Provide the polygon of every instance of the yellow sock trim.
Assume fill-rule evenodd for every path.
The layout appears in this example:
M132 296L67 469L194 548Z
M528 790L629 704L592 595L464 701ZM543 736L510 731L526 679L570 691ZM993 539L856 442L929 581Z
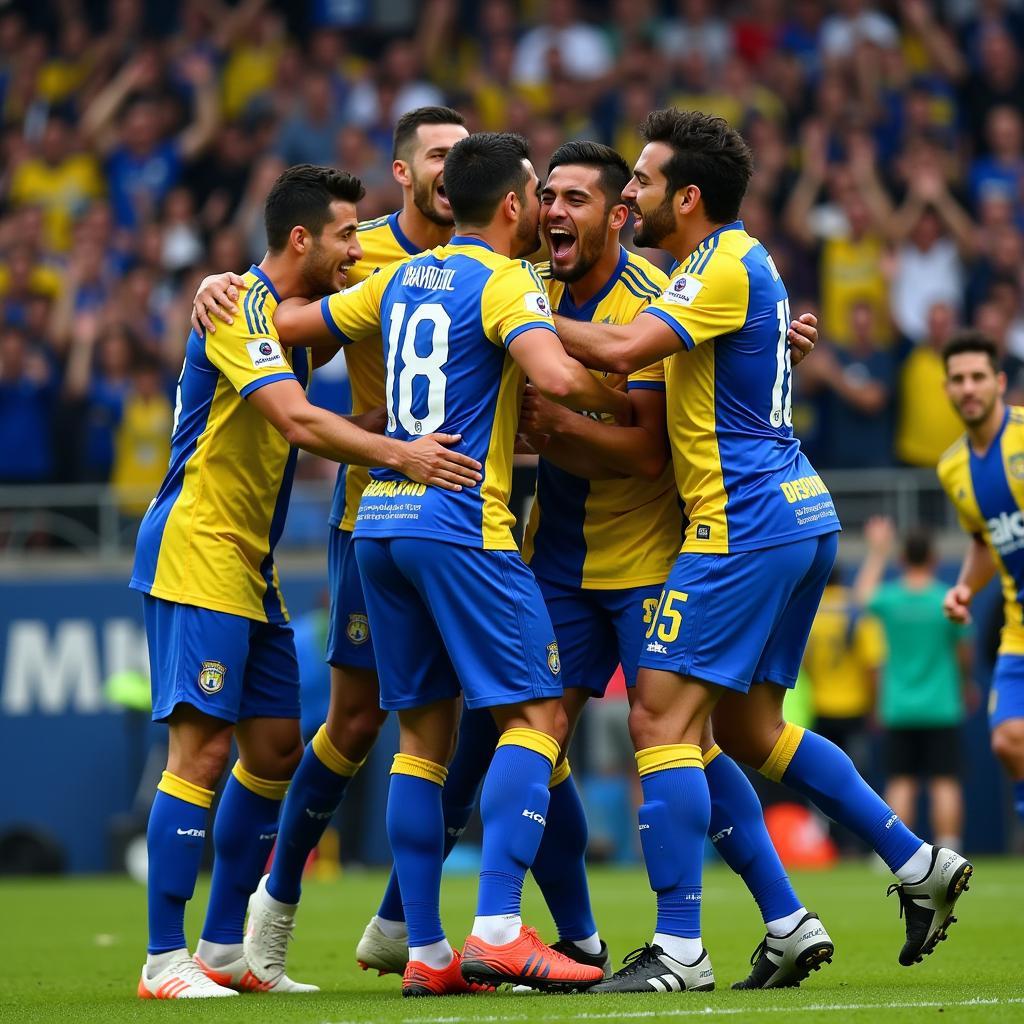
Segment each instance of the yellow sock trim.
M269 780L258 777L249 772L238 760L232 768L232 774L239 783L254 793L269 800L281 802L285 796L291 780Z
M327 768L336 774L345 777L353 777L364 762L357 763L350 760L340 753L330 740L326 730L326 725L322 725L311 741L314 754Z
M521 727L506 730L498 740L497 747L508 745L520 746L533 751L548 759L553 768L560 753L559 744L550 736L542 732L529 728Z
M397 753L394 758L390 774L402 774L421 778L443 787L448 773L446 767L426 759L411 755Z
M781 781L792 760L804 734L804 728L787 723L770 755L758 771L763 775L777 782Z
M715 744L707 751L703 753L703 761L705 768L717 757L722 754L722 750L719 745Z
M568 779L571 773L571 766L566 758L553 769L549 785L549 789L559 785Z
M187 781L165 770L157 787L158 790L196 806L207 809L212 805L214 792Z
M704 769L704 762L699 744L667 744L650 747L636 752L636 759L639 775L643 777L654 772L676 768L693 767Z

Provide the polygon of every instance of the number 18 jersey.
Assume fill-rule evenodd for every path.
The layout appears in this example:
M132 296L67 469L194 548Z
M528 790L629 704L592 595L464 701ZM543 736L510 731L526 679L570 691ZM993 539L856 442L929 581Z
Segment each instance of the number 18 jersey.
M683 552L720 554L762 549L840 529L831 495L800 448L792 430L790 357L787 335L790 313L786 289L766 249L736 221L719 228L705 239L679 269L661 296L639 315L660 317L677 335L684 349L665 360L667 420L677 486L688 518Z
M481 462L483 479L477 487L455 492L415 483L393 470L373 469L356 518L356 536L429 538L483 549L516 550L510 527L516 522L508 507L512 476L512 456L525 376L507 353L508 344L532 327L555 331L543 283L529 263L498 255L479 239L455 236L448 245L384 268L353 288L325 298L320 305L327 325L343 344L383 333L386 374L387 436L409 441L434 432L462 434L457 449Z

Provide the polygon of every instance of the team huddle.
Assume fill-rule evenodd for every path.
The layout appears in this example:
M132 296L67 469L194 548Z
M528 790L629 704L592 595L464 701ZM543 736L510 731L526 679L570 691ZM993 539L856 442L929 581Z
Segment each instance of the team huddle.
M131 586L144 594L156 719L169 723L169 755L149 822L149 949L137 990L143 999L316 991L285 974L305 864L392 709L401 725L386 807L393 876L355 952L361 967L401 974L404 996L463 994L509 985L563 992L675 992L714 989L715 973L701 939L701 872L706 837L747 886L766 925L741 988L795 987L834 955L825 925L800 901L770 840L757 796L737 761L789 786L868 843L892 870L906 932L898 960L909 967L937 948L974 867L955 851L926 844L907 828L829 740L785 722L781 702L796 680L811 623L836 556L839 521L829 493L792 434L792 369L817 340L813 316L791 320L787 291L769 254L737 218L753 165L747 144L723 119L670 109L652 112L642 126L647 143L633 170L606 145L566 142L540 182L518 135L468 132L458 111L432 106L403 115L394 132L394 174L404 193L400 211L360 224L361 183L342 171L299 165L281 175L266 200L267 256L246 274L209 277L199 289L178 392L169 471L141 526ZM618 664L628 682L629 724L643 795L638 831L658 914L652 939L627 956L617 973L591 910L585 865L587 822L565 752L589 698L599 698ZM328 535L331 697L327 720L305 749L299 733L298 664L272 553L283 528L298 447L341 463ZM484 834L476 919L460 949L448 942L439 915L442 864L479 801ZM207 917L193 956L184 937L184 907L194 892L213 792L235 739L239 750L213 823L214 867ZM306 401L309 375L343 345L353 391L353 416L340 418ZM520 555L508 506L515 451L540 455L536 497ZM551 912L559 939L548 946L519 916L523 879L531 870ZM636 245L665 250L677 262L671 278L618 240L631 215ZM543 235L551 261L532 264Z

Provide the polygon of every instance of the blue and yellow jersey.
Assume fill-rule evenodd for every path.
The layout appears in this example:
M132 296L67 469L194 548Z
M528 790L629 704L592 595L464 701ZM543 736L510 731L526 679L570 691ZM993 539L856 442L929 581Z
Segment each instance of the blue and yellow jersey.
M357 230L364 256L348 272L348 285L355 286L381 268L421 252L401 230L396 213L361 223ZM354 414L361 414L385 404L385 372L380 335L371 344L371 339L346 350L345 354L352 395L352 410ZM360 498L369 480L369 468L360 466L340 466L336 480L329 522L331 526L350 531L354 529Z
M956 508L962 528L967 532L983 540L990 550L1000 571L1005 610L1005 618L1000 647L1000 653L1024 655L1024 407L1008 407L1001 429L984 455L977 455L965 435L945 452L939 460L937 471L941 483Z
M766 249L736 221L714 231L686 260L662 295L641 315L658 317L676 333L685 350L665 359L667 417L676 481L688 521L683 548L687 552L726 553L760 549L840 529L830 493L801 450L792 428L792 376L787 332L791 314L786 289Z
M568 586L590 589L617 589L663 583L679 551L682 529L681 511L670 464L656 482L628 478L590 481L568 473L542 458L539 462L536 496L524 540L524 557L538 577ZM549 263L536 267L547 288L550 304L557 313L576 320L617 324L630 323L668 284L664 273L644 258L622 249L617 267L604 287L584 305L577 308L565 283L552 279ZM660 362L629 376L627 388L665 390L663 367ZM594 370L596 377L608 376Z
M282 347L272 320L279 298L271 281L255 266L245 276L241 315L206 338L191 332L178 385L169 469L140 526L130 587L163 599L279 624L288 620L273 560L273 549L283 530L297 453L270 422L244 400L257 389L278 380L295 379L305 388L308 384L310 362L308 349Z
M525 375L507 353L507 346L523 332L535 327L555 331L543 283L529 263L498 255L479 239L456 236L450 244L385 268L356 287L321 300L325 321L341 342L373 340L384 325L388 435L407 441L436 431L462 434L458 449L481 462L484 476L478 487L453 492L414 483L394 471L374 469L361 501L356 524L356 536L416 536L487 549L516 550L510 529L515 520L508 507L512 473L512 455Z

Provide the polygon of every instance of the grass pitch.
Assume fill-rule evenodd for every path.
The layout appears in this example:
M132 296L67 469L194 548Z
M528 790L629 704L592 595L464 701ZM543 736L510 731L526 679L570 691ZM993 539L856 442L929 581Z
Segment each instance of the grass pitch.
M888 876L859 865L794 876L799 894L822 918L837 946L836 959L795 991L731 992L730 983L746 975L748 956L763 934L758 914L741 883L721 866L707 870L704 904L704 936L714 964L719 989L713 993L630 996L518 996L502 993L458 998L402 1000L398 978L361 972L352 959L355 944L377 903L386 878L379 872L347 872L335 883L307 883L288 969L293 978L318 983L324 991L312 996L243 996L238 999L167 1003L143 1002L133 996L146 944L144 889L126 880L98 878L0 883L3 965L0 977L0 1021L125 1022L186 1020L238 1024L266 1021L311 1024L501 1024L505 1022L676 1021L719 1018L768 1024L790 1015L801 1024L848 1021L1024 1021L1024 864L1006 859L979 861L971 889L957 906L959 921L934 955L909 970L896 962L904 931L895 899L884 899ZM642 871L601 869L591 874L597 922L616 960L651 936L654 903ZM445 880L444 912L451 939L460 943L472 922L476 879L456 876ZM549 939L556 937L538 894L528 882L526 917ZM187 932L194 947L205 906L205 880L190 908Z

